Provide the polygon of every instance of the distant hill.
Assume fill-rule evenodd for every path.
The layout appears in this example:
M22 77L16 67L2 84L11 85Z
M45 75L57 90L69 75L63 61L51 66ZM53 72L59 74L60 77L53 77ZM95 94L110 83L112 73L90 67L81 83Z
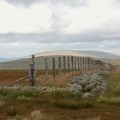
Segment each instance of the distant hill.
M84 51L70 50L59 50L57 51L49 51L35 54L35 56L56 56L63 55L70 56L68 55L77 56L88 56L86 57L90 56L89 57L97 58L112 59L120 59L120 56L110 53L98 51Z
M120 59L120 56L115 54L106 52L96 51L79 51L82 53L87 55L88 56L97 58L110 59Z
M44 64L44 57L47 57L48 59L49 66L47 67L51 68L52 66L52 58L54 55L57 59L58 56L75 56L88 57L92 57L94 59L98 59L102 60L106 62L109 62L115 64L119 64L120 66L120 56L113 54L104 52L96 51L83 51L67 50L61 50L57 51L51 51L39 53L35 54L35 58L36 56L35 60L37 68L38 69L44 69L45 65ZM10 61L2 62L0 62L0 69L12 69L10 70L15 69L29 69L29 65L31 62L31 56L29 56L22 58L22 59ZM56 67L58 67L57 65L57 61L56 63Z

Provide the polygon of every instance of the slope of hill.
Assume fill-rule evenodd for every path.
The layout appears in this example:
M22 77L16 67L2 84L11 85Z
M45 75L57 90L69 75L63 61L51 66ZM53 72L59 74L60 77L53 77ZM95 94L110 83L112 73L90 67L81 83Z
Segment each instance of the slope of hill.
M35 58L36 56L35 60L37 68L38 69L44 69L45 65L44 57L47 57L48 58L48 62L49 66L47 67L51 68L52 66L52 56L58 57L59 56L76 56L87 57L91 57L95 59L100 59L105 61L106 59L106 62L110 61L118 64L119 62L120 64L120 57L117 55L116 55L109 53L94 51L82 51L66 50L61 50L59 51L52 51L40 53L35 54ZM0 62L0 69L8 69L6 70L15 69L29 69L29 65L31 62L31 56L26 56L28 57L25 57L22 59L12 61ZM56 67L58 67L57 65L57 61L56 63Z
M117 55L110 53L98 51L84 51L80 50L82 51L74 50L60 50L56 51L49 51L35 54L35 56L58 56L62 55L69 56L88 56L86 57L90 56L88 57L99 58L103 58L114 59L112 58L116 59L120 59L120 56L118 55Z

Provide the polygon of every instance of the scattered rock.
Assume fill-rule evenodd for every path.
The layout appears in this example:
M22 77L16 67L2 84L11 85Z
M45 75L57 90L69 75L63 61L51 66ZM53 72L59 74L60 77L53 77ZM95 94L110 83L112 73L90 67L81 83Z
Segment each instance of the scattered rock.
M72 92L78 92L82 91L82 86L77 84L77 83L73 84L72 84L69 89L71 93Z
M87 92L83 94L82 97L84 99L91 99L95 97L95 95L89 92Z

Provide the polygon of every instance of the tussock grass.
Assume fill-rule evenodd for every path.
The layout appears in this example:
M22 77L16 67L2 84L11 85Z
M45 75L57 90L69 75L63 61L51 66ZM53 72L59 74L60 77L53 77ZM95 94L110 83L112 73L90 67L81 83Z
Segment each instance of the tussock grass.
M67 100L58 100L60 101L55 101L52 103L51 104L52 106L60 108L71 109L78 109L91 108L95 108L95 104L93 102L89 101L85 101L84 102L82 101L81 101L77 102L79 101Z
M19 96L16 98L18 101L25 102L30 102L31 101L31 97L27 97L23 95Z
M107 94L111 96L120 96L120 67L117 67L115 71L106 78L106 79L108 83L108 90Z
M32 112L31 115L31 120L42 120L43 118L43 116L39 110L36 110Z
M29 116L30 117L20 116L19 115L15 117L7 118L7 120L54 120L49 118L48 118L42 114L40 110L35 110L31 112Z
M4 87L6 88L3 88L0 90L1 96L7 99L13 99L11 100L20 99L19 97L23 97L21 98L25 97L23 98L27 97L25 98L30 97L34 97L38 95L39 93L37 90L31 87L27 87L23 89L19 90L15 90L9 87Z
M85 119L86 120L102 120L101 117L102 116L99 116L97 117Z
M5 105L5 101L1 100L0 101L0 108L4 107Z
M83 71L69 72L65 72L67 73L62 72L59 74L58 70L54 79L52 74L54 73L48 74L48 77L46 81L45 75L41 75L38 77L37 84L40 85L54 87L52 86L57 87L66 87L69 81L69 79L75 76L82 74Z
M100 96L98 100L97 101L101 103L109 104L114 105L120 105L120 97L110 97L104 96Z
M18 114L18 110L13 106L11 106L7 108L5 115L8 116L16 116Z

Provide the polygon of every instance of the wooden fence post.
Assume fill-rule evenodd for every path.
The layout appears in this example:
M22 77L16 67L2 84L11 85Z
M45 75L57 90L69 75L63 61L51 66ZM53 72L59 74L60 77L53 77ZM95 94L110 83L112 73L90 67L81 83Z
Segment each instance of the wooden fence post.
M92 60L91 58L91 64L92 70L94 67L93 58Z
M87 57L85 57L85 69L87 69Z
M79 71L81 67L81 63L80 65L81 61L80 56L79 59Z
M83 69L85 69L84 62L84 56L83 59Z
M55 68L55 58L53 56L53 77L55 80L55 71L56 73Z
M59 65L58 64L59 73L59 77L61 74L61 57L58 57L58 61Z
M45 59L45 80L48 80L48 62L46 56Z
M74 62L75 70L76 72L76 55L74 58Z
M88 57L86 57L86 69L88 69Z
M82 69L82 57L80 57L80 69Z
M88 56L88 70L90 70L90 58Z
M89 62L90 66L89 64L91 70L92 68L92 58L89 58Z
M82 69L82 61L81 57L79 58L80 70Z
M85 69L87 69L87 57L85 57Z
M73 64L73 56L71 56L71 60L72 68L72 73L74 71L73 66L74 62Z
M70 72L70 57L68 55L68 72Z
M96 65L95 64L95 60L93 58L93 69L95 69Z
M34 86L36 81L36 73L35 62L35 58L33 54L32 57L32 63L30 64L29 75L29 80L31 84L31 86Z
M78 71L80 68L80 63L79 59L80 61L79 57L77 58L78 62Z
M62 71L66 72L66 63L65 56L63 56L63 68L64 70Z

